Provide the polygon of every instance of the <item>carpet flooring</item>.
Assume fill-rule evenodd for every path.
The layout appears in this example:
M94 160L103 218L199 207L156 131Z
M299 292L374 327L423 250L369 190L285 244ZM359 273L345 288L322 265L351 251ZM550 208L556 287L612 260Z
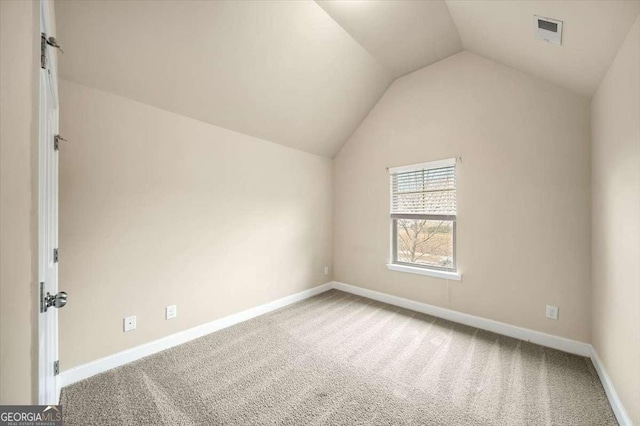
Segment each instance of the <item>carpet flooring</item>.
M294 425L617 425L594 367L589 359L432 317L338 291L332 290L309 299L63 388L61 399L65 425L240 425L250 424Z

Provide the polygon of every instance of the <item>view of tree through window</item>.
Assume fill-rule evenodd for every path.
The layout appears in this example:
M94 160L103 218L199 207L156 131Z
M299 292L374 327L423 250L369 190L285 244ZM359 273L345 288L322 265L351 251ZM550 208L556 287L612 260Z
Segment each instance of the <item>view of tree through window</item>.
M417 264L447 268L453 268L453 221L441 220L429 220L399 219L396 221L397 231L397 262Z
M393 250L391 262L433 269L456 271L455 249L456 229L456 195L455 158L412 166L401 167L391 171L391 210Z

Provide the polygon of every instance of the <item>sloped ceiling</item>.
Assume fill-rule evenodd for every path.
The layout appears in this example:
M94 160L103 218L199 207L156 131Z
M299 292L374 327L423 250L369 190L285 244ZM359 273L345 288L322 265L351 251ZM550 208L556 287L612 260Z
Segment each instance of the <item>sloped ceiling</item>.
M392 76L381 65L313 1L68 1L56 1L57 39L64 43L64 54L60 58L60 75L64 79L114 93L192 118L316 154L332 157L358 126L392 81Z
M560 1L541 0L530 1L448 0L448 5L463 42L464 48L475 53L556 84L588 97L593 95L640 11L640 1L635 0L625 1L606 0L602 1L580 1L576 0ZM562 47L534 39L533 15L541 16L563 21L563 34Z
M437 62L462 50L462 43L445 2L441 1L360 1L330 0L316 0L318 4L366 49L384 65L396 78Z
M640 0L615 1L494 0L365 0L235 1L57 0L56 4L57 38L64 44L65 54L60 57L60 75L65 79L127 97L182 115L315 154L333 158L394 79L466 49L589 97L594 93L640 10ZM563 46L556 46L534 39L533 14L564 20Z

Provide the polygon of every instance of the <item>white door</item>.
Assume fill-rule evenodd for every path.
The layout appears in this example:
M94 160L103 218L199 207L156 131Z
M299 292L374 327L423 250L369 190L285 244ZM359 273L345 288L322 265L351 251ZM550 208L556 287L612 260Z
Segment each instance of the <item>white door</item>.
M58 315L56 307L66 303L66 294L58 294L58 265L57 261L58 235L58 152L55 146L58 132L58 97L57 86L56 49L46 42L53 34L55 30L53 18L53 4L46 0L41 0L40 34L45 34L43 45L44 58L40 72L39 163L39 205L38 209L39 225L38 243L40 295L39 334L39 404L47 405L59 403L60 385L57 369L58 353Z

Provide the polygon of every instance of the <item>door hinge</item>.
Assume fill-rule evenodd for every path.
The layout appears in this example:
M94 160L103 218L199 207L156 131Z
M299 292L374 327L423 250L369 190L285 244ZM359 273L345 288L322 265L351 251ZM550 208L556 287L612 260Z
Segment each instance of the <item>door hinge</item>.
M53 364L54 370L54 376L59 375L59 360L55 360Z
M63 138L63 137L59 135L55 135L54 140L54 150L58 151L59 149L60 141L64 141L66 142L67 140Z
M54 263L58 263L59 257L59 251L56 247L53 251L53 261Z

